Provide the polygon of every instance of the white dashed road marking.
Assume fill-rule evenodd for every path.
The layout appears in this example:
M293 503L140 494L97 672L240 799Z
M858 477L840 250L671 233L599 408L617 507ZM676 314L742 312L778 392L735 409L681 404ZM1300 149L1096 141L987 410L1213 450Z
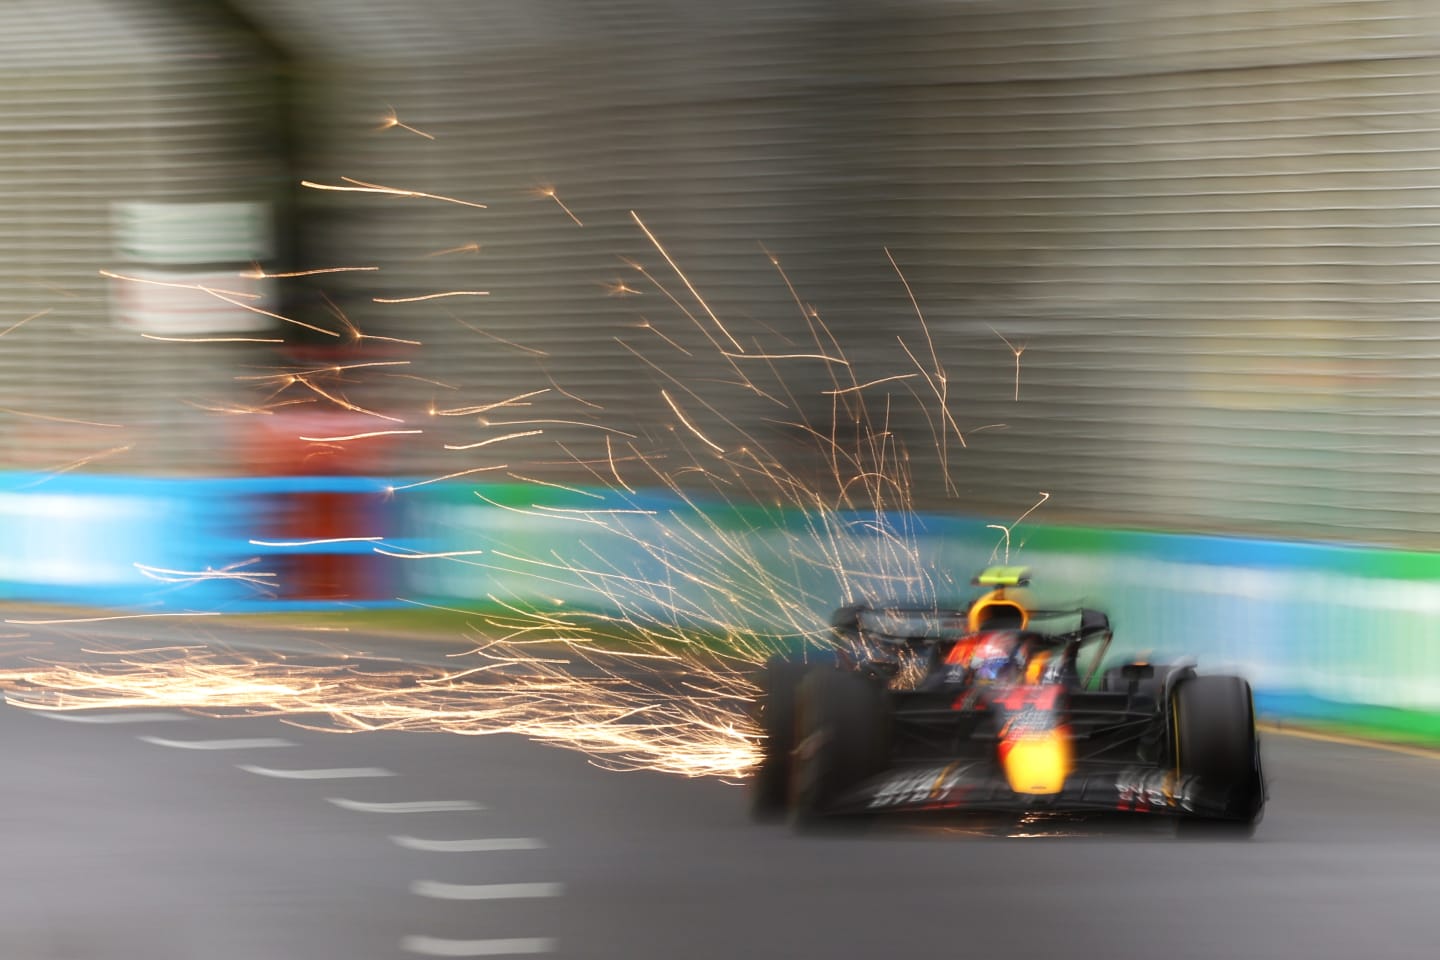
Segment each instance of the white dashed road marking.
M107 714L91 714L63 712L33 711L39 716L71 722L97 724L127 724L178 721L192 719L184 714L168 712L142 712Z
M496 956L547 953L555 951L556 940L549 938L493 939L475 940L457 940L423 936L406 936L402 942L402 949L407 952L429 956L454 957Z
M159 746L181 749L196 750L236 750L289 747L296 746L293 742L279 738L228 739L210 740L174 740L145 735L141 735L137 739Z
M456 884L431 881L414 881L410 887L412 894L436 899L455 900L488 900L557 897L563 894L563 885L558 883L508 883L486 884Z
M462 940L412 934L401 941L401 949L407 953L435 957L496 957L554 953L557 941L553 938L494 938ZM549 882L462 884L417 879L409 887L415 896L452 901L489 901L559 897L564 893L564 884ZM407 836L390 836L391 841L402 848L427 852L488 852L544 849L546 844L534 837L503 837L437 840ZM341 809L369 813L427 813L483 811L483 804L467 800L370 802L331 797L326 800ZM394 777L396 773L380 767L280 769L237 763L238 769L264 777L310 781ZM68 722L98 724L135 724L189 720L189 715L167 711L133 711L98 713L30 709L39 716ZM294 742L279 737L180 740L144 735L136 739L158 746L182 750L213 751L267 749L297 746Z
M360 812L395 813L419 813L473 811L485 809L481 804L469 800L448 801L372 802L364 802L338 798L327 798L331 803L344 809Z
M390 836L392 842L406 849L430 852L482 852L544 849L545 845L542 841L532 838L488 838L449 840L430 840L406 836Z
M237 765L239 769L258 775L282 779L309 780L327 780L388 777L395 776L394 772L381 768L373 767L316 769L274 769L242 764Z

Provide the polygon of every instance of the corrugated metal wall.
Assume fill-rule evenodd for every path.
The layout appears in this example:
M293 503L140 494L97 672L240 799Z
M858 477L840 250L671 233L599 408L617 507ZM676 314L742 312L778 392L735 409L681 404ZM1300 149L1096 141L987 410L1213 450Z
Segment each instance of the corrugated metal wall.
M100 270L131 272L136 263L121 250L113 205L133 201L189 202L231 200L266 204L283 185L273 137L276 103L263 52L249 36L179 15L172 4L93 0L9 0L0 42L0 333L0 427L0 462L9 467L52 471L85 463L118 470L215 469L231 461L216 420L192 404L223 405L231 400L234 368L254 356L252 345L154 343L118 326L113 315L114 282L102 278Z
M582 481L586 473L552 461L603 455L607 436L619 450L630 437L561 420L623 429L648 451L667 444L674 417L659 395L668 373L689 383L736 376L677 308L623 260L639 259L698 315L701 311L631 219L632 209L643 217L742 342L775 325L794 328L798 314L759 245L764 240L819 256L825 243L823 167L830 163L821 4L751 2L715 7L700 3L428 3L419 17L408 3L368 3L360 20L339 15L346 3L288 4L254 0L244 5L279 36L295 39L307 132L300 164L308 180L339 186L347 178L486 204L485 210L438 201L314 191L302 196L305 266L378 266L380 270L327 276L322 286L365 332L421 340L419 349L373 344L350 359L410 360L410 368L357 375L351 395L427 431L407 445L402 469L438 473L507 463L518 473ZM776 410L769 402L719 384L710 393L727 416L751 422ZM465 410L546 388L547 394L490 414L488 431L472 416L427 417L426 409ZM473 453L443 450L536 426L546 434ZM488 295L396 304L374 301L480 289ZM665 373L648 370L617 338L653 354ZM695 355L688 356L642 325L648 320ZM389 112L416 131L385 123ZM614 295L621 282L642 293Z
M1007 421L1011 428L982 436L979 474L1054 493L1053 515L1104 522L1434 543L1438 515L1434 405L1436 287L1436 9L1419 2L1272 3L926 5L913 21L885 16L853 34L869 76L884 76L874 169L900 171L896 222L913 231L911 278L922 298L949 315L947 346L971 386L964 407L976 422ZM1006 402L1013 383L1003 342L977 348L991 325L1025 350L1020 404Z
M703 382L736 378L663 343L646 321L694 349L705 336L619 258L635 257L684 295L627 214L639 211L743 343L804 341L804 322L758 244L778 254L802 293L847 345L861 380L914 370L895 338L919 342L909 303L884 252L888 246L917 294L950 375L951 410L964 430L996 423L950 454L959 498L946 497L927 419L899 394L892 424L908 443L919 501L1016 516L1047 491L1046 519L1428 544L1440 533L1435 398L1438 14L1423 2L1271 0L1176 5L1097 0L955 3L458 2L240 0L237 4L291 56L299 178L338 185L343 177L489 204L486 210L416 198L306 191L294 267L379 266L381 270L290 282L285 299L302 316L324 319L329 295L367 332L424 341L420 348L370 341L347 358L414 361L355 376L345 395L426 427L402 452L402 469L433 473L556 457L553 445L445 451L517 428L425 413L484 404L553 384L564 387L504 416L628 424L661 440L676 421L657 394L666 377L634 363L615 331L748 424L772 415L765 397ZM138 139L163 155L243 127L234 83L174 100L154 84L138 99L97 95L95 75L64 60L63 94L18 87L37 103L60 97L107 118L210 100L182 123L190 139ZM112 334L106 349L82 348L35 322L0 342L0 361L49 373L24 393L49 396L60 380L117 377L110 350L147 350ZM4 262L99 296L88 266L21 250L61 248L60 232L30 212L28 237ZM826 370L793 363L785 377L814 416L828 413ZM32 168L63 136L31 127L26 146L0 149L0 164ZM549 424L547 436L586 456L603 447L595 430ZM1 276L5 310L23 314L55 303ZM29 19L34 37L89 35L85 18ZM235 179L213 173L223 154L197 153L187 168L212 193ZM111 159L87 150L80 177L88 190ZM142 379L157 410L185 389ZM75 224L80 243L95 244L94 198ZM452 290L489 290L488 296L376 303ZM604 286L625 279L644 295L611 297ZM584 223L579 228L543 189L550 186ZM141 190L174 190L169 177L144 179ZM389 112L434 140L384 120ZM77 414L92 397L70 392ZM199 453L163 465L206 463Z

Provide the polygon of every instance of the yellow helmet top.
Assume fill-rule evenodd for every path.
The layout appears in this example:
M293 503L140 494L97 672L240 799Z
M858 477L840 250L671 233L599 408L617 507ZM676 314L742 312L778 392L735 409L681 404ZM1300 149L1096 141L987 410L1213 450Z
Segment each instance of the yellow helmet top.
M977 632L988 629L1023 629L1028 625L1029 617L1027 606L1028 597L1020 590L995 590L979 598L970 606L967 617L967 627L970 632Z
M970 632L999 628L1024 629L1029 622L1030 595L1023 588L1029 581L1028 569L1021 567L990 567L975 577L975 584L994 587L972 603L967 613L967 627Z

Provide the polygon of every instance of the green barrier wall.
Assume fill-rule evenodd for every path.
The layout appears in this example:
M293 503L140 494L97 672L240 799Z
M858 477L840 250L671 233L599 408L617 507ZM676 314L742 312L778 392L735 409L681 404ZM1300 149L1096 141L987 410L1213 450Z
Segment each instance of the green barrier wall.
M508 603L651 612L696 629L734 630L738 623L788 637L807 625L818 630L835 606L863 598L934 594L967 598L969 577L985 564L1005 559L1004 536L987 517L808 516L795 511L718 504L690 505L665 496L615 498L612 493L552 491L537 499L535 487L439 488L409 503L406 527L417 550L483 550L461 562L440 558L408 564L402 589L418 599L449 605ZM1263 710L1273 715L1416 739L1440 739L1440 555L1363 547L1026 524L1013 530L1008 560L1033 567L1038 602L1059 605L1079 602L1109 611L1117 634L1112 654L1195 655L1204 670L1237 670L1253 680Z

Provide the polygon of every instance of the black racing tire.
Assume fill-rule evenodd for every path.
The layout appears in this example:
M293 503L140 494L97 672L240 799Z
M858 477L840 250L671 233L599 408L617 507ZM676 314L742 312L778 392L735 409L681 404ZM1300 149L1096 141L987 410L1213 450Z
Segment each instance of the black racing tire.
M762 821L783 817L788 805L790 790L791 758L795 741L797 691L801 681L809 667L805 663L781 657L773 657L764 665L760 679L761 692L756 704L756 718L764 738L760 744L761 758L753 774L750 786L750 806L752 816Z
M888 762L890 741L888 696L877 681L847 670L818 667L807 672L798 689L796 739L791 777L790 813L792 825L802 829L816 826L830 813L835 802L848 790L885 769Z
M1264 793L1250 684L1235 676L1195 676L1184 679L1174 689L1171 701L1176 771L1181 776L1196 776L1209 784L1228 789L1229 803L1223 815L1214 819L1188 819L1178 822L1182 833L1227 833L1249 836L1263 813Z

